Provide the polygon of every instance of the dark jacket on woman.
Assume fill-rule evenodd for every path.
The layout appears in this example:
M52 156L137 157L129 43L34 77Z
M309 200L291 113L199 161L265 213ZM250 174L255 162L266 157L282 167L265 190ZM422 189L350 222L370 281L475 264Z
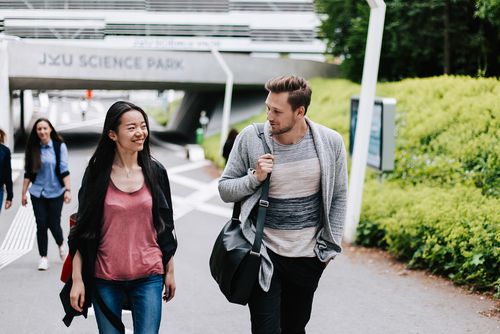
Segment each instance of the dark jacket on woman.
M12 180L11 157L11 153L8 147L0 143L0 187L6 186L6 190L7 194L6 200L12 201L13 197L13 184Z
M83 238L76 233L70 233L68 240L70 256L73 258L78 249L82 258L82 277L85 288L85 301L83 309L81 313L72 308L70 304L69 295L73 281L69 278L60 294L61 300L66 314L63 320L67 327L69 326L74 316L83 315L87 317L88 306L91 307L94 285L95 265L99 243L99 237L91 239L87 238ZM167 171L160 163L155 161L154 166L158 179L156 183L151 186L158 187L157 192L159 194L153 203L153 222L156 227L159 219L163 220L165 227L163 231L157 233L157 241L162 253L162 260L166 273L166 266L170 259L175 253L177 246L177 242L174 230L172 204L171 195ZM82 217L80 210L84 207L85 202L88 198L87 192L89 173L87 169L83 178L81 187L78 195L79 207L76 226L77 230L87 223ZM100 173L96 189L92 189L98 193L104 193L109 186L111 169L110 171ZM102 220L103 211L103 207L95 208L96 214L92 216Z

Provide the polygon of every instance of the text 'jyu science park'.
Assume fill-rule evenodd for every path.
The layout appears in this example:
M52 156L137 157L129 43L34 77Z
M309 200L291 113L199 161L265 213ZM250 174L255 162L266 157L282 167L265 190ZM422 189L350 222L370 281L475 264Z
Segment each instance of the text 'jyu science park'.
M53 54L44 52L39 62L39 65L53 67L75 67L99 69L118 69L141 70L148 70L152 69L161 70L183 70L183 60L181 59L169 57L150 57L130 56L108 55L84 54L77 55L73 54L61 53Z

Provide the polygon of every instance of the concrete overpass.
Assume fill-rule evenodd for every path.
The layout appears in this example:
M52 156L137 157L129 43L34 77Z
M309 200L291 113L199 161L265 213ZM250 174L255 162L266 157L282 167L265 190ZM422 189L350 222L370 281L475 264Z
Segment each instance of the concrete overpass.
M24 41L5 41L0 41L0 126L8 131L11 138L13 133L11 103L11 90L38 89L152 89L157 90L172 89L185 90L187 94L178 112L169 124L169 130L176 130L188 139L192 138L201 109L211 112L223 96L226 75L211 52L185 52L87 47L83 46L52 44L48 42ZM234 85L233 100L236 104L240 97L249 96L258 92L262 95L264 82L273 76L289 74L301 75L307 78L318 76L336 76L337 66L319 62L304 60L265 58L258 58L240 54L222 54L234 76Z

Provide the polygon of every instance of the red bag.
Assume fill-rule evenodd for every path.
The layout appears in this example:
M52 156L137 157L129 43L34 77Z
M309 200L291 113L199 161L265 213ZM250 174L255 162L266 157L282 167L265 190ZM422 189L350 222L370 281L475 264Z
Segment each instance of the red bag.
M62 270L61 271L60 280L64 283L66 283L71 276L72 272L72 258L69 253L68 254L63 264ZM76 218L77 214L73 213L70 217L70 230L76 223Z

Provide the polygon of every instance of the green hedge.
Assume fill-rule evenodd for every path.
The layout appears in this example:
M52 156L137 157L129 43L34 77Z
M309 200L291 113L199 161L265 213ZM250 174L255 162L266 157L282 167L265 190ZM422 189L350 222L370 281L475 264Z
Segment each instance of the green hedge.
M468 284L482 290L494 290L500 288L500 230L499 226L500 218L498 199L483 196L479 189L458 185L451 189L433 187L422 185L404 187L394 182L381 183L373 179L365 184L363 207L359 226L357 232L357 242L362 245L383 247L397 257L408 262L409 267L429 269L433 273L444 275L460 284Z
M498 142L500 135L500 82L496 79L477 79L466 77L437 77L439 78L405 80L401 82L381 85L380 93L394 95L398 100L398 116L397 167L391 178L411 184L428 183L436 186L462 184L478 187L485 195L498 197L500 193L500 146Z
M495 291L500 297L500 218L499 214L500 180L500 81L496 79L444 76L424 79L409 79L398 82L377 84L377 95L397 98L395 171L378 176L375 172L368 170L364 189L362 213L356 240L357 244L384 248L399 258L405 260L410 268L423 268L447 277L459 284L466 284L481 290ZM348 146L349 108L349 97L360 92L360 85L344 80L313 79L311 83L313 91L313 97L308 117L340 132ZM239 127L249 124L245 121Z

